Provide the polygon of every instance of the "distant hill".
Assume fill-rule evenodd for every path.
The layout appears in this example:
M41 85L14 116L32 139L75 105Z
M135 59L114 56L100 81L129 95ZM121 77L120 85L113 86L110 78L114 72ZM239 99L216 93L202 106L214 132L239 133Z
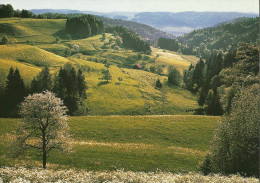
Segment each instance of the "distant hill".
M211 27L192 31L191 33L186 34L178 39L181 43L193 48L200 47L203 45L206 48L211 50L216 49L221 49L225 50L229 45L236 47L240 41L251 43L255 44L254 43L258 44L259 38L259 19L258 17L256 18L242 18L236 19L230 22L224 23L218 26Z
M34 13L38 15L39 14L48 13L46 12L65 14L91 14L96 15L98 19L101 19L104 23L105 26L121 26L125 27L138 34L142 36L142 38L149 40L156 40L161 37L170 38L174 38L176 37L171 34L167 33L161 30L155 28L151 26L139 23L128 21L127 20L129 16L133 16L133 14L129 13L126 12L125 14L117 13L118 12L112 13L103 13L88 11L69 10L65 9L61 10L49 9L41 9L37 10L30 10Z
M192 12L181 12L177 13L163 12L147 12L135 14L135 17L130 20L132 21L147 24L178 36L188 32L190 32L195 29L210 27L219 23L229 21L239 17L255 17L259 15L250 13L228 12L194 12L190 11Z
M117 19L113 19L100 16L97 16L97 18L103 21L105 26L122 26L127 28L134 32L135 32L140 35L145 39L153 40L157 40L161 37L170 38L176 38L173 35L160 30L148 25L143 24L125 20Z
M107 13L87 11L83 11L63 9L58 10L48 9L39 9L37 10L30 10L36 14L48 12L68 14L71 13L87 13L114 19L121 19L139 23L149 25L161 30L177 36L183 35L185 33L190 32L194 30L213 26L219 24L223 22L228 22L236 18L243 17L255 17L259 14L250 13L230 12L196 12L192 11L175 13L169 12L143 12L139 13L135 12L111 12Z

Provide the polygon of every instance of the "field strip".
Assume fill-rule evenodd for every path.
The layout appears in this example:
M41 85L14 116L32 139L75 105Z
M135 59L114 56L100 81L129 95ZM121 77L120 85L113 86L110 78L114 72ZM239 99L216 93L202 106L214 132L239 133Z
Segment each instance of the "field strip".
M73 144L78 145L98 146L105 146L114 148L131 149L169 149L174 151L175 153L180 154L187 154L187 153L191 154L195 154L203 156L208 152L204 151L196 150L188 148L181 147L175 146L164 147L158 146L154 144L133 143L125 143L107 142L88 141L73 141Z
M125 143L109 142L104 142L88 141L74 141L73 144L77 145L81 145L98 146L104 146L118 148L135 149L153 149L157 148L157 146L152 144L135 143Z
M207 153L207 151L203 151L189 148L177 146L171 146L165 147L158 145L154 144L134 143L128 143L108 142L99 142L91 140L87 141L76 141L74 139L71 143L74 145L99 146L104 146L114 148L122 149L126 149L130 150L131 149L151 149L155 150L156 149L165 149L172 150L177 154L188 154L186 153L199 155L201 156L205 156ZM4 139L10 141L14 140L15 137L14 136L9 134L5 134L0 136L0 139ZM29 139L30 143L34 143L39 142L37 139L37 141L34 139Z

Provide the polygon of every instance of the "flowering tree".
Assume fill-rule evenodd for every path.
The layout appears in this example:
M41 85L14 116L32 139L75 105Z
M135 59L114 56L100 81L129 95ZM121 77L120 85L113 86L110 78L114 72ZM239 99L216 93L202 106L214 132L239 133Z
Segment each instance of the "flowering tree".
M46 92L29 95L21 105L20 113L23 118L23 121L19 127L16 133L16 138L12 145L12 151L13 155L17 156L33 152L33 155L40 156L42 157L43 168L47 168L46 167L47 156L52 149L57 149L63 151L67 151L71 150L71 139L69 133L69 128L67 122L67 117L65 114L67 110L62 101L58 98L51 92L45 91Z

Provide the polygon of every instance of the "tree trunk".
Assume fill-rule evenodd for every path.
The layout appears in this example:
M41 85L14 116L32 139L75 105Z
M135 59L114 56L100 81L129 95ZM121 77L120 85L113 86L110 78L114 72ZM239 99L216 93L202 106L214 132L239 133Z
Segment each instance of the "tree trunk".
M46 152L43 152L43 168L46 169L46 165L47 157Z
M46 142L44 130L42 132L42 156L43 154L42 159L43 167L45 170L46 166L47 157L46 146Z

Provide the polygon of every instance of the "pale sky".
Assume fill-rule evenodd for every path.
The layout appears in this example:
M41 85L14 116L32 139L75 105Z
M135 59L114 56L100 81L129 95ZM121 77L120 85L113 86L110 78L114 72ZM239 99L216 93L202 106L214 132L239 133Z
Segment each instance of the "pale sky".
M0 0L0 4L5 4L9 3L16 9L68 9L81 10L103 12L116 12L120 11L131 12L170 12L193 11L215 11L242 12L259 13L259 0Z

